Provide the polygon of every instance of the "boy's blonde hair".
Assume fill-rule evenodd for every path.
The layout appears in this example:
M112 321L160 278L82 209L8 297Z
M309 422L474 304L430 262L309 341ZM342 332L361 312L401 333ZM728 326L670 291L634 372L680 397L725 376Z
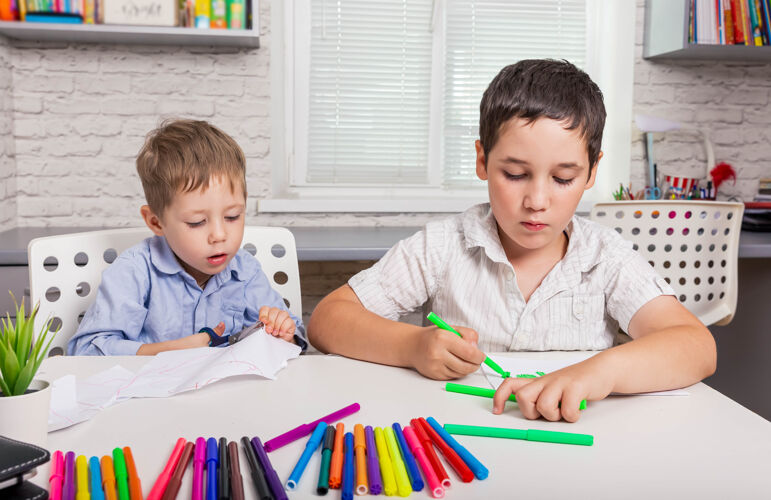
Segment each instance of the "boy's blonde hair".
M208 187L211 177L221 177L230 181L231 190L242 189L246 199L245 164L244 153L233 139L216 127L205 121L179 119L164 121L159 127L148 134L136 160L137 171L141 180L147 202L154 214L161 218L177 192L189 192Z

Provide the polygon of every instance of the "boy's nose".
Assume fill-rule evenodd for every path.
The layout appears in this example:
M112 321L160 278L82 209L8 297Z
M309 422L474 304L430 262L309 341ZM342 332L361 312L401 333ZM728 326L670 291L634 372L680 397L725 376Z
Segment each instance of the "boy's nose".
M223 224L215 223L210 225L211 230L209 234L209 240L211 244L216 242L223 241L226 237L226 232Z
M538 183L533 183L525 195L524 202L525 207L531 210L538 211L545 210L548 206L549 201L548 188Z

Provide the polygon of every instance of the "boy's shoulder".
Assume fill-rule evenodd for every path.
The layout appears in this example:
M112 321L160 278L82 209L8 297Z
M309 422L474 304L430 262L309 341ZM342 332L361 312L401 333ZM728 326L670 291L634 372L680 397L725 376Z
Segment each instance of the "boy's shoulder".
M582 261L594 264L612 261L616 259L628 257L630 252L634 252L631 242L623 238L616 230L578 215L574 215L568 228L570 242L568 251L573 251L579 254Z

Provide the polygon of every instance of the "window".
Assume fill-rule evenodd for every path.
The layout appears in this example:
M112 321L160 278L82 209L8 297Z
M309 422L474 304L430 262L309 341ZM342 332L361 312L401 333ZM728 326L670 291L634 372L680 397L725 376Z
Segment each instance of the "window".
M634 38L634 2L606 0L382 0L289 0L274 3L274 28L274 37L283 30L284 48L273 42L274 90L281 87L274 110L274 198L260 201L260 211L373 211L377 212L458 211L487 199L485 184L476 178L474 142L478 137L478 109L483 90L502 67L525 58L565 58L588 72L604 91L608 116L597 183L583 198L593 202L629 177L631 98Z

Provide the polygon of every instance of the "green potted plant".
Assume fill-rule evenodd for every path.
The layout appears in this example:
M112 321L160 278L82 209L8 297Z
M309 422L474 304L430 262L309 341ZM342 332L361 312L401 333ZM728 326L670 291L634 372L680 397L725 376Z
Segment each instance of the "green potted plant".
M34 326L39 307L38 303L27 317L23 300L20 306L14 298L15 310L15 325L8 312L5 318L0 318L0 434L19 440L45 446L50 398L50 386L48 382L34 379L57 331L51 329L52 320L46 321L36 336Z

